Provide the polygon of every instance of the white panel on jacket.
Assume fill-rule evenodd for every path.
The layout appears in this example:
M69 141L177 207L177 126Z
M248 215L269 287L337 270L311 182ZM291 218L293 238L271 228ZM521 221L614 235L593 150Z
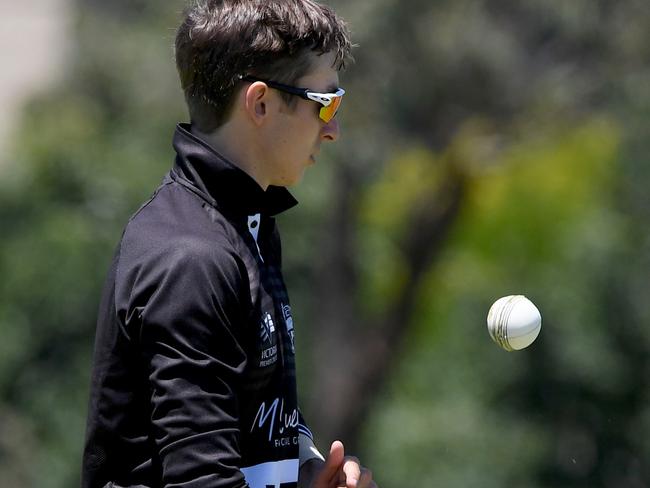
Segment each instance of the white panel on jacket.
M248 229L250 233L254 239L260 259L264 262L257 240L261 221L261 215L258 213L248 217Z
M243 473L250 488L267 488L268 486L279 487L284 483L297 483L298 479L299 459L290 459L279 461L269 462L249 467L241 468L242 473Z

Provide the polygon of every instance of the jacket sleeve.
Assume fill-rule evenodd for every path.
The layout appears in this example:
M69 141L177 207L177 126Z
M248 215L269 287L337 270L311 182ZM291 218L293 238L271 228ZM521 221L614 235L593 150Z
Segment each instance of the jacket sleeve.
M299 465L301 466L310 459L320 459L321 461L325 461L324 457L317 448L314 443L314 438L312 432L308 427L301 411L299 409L299 423L298 427L299 435Z
M298 409L298 416L299 414L298 423L298 427L299 433L304 435L308 437L313 441L314 439L313 433L311 431L308 426L300 409Z
M215 245L207 246L185 242L128 271L132 278L123 309L126 330L140 348L149 386L152 434L161 465L163 486L190 488L238 488L247 486L240 469L238 388L246 363L246 355L241 338L249 296L245 272L233 254Z

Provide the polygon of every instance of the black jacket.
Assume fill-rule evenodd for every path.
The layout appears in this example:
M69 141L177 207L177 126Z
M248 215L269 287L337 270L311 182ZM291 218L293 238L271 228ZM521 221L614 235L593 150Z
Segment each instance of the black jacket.
M272 216L297 204L285 188L271 187L265 192L251 177L224 159L205 143L190 133L188 126L178 125L174 138L177 162L149 201L130 219L114 257L101 302L97 328L82 479L83 488L111 486L178 487L191 488L296 486L298 471L298 432L309 433L297 409L292 314L281 272L280 239Z

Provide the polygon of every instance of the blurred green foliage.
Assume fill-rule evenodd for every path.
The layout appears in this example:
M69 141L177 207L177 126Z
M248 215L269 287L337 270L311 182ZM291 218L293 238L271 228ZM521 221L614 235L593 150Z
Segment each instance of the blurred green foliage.
M583 126L567 128L542 140L520 141L503 155L501 162L473 178L464 209L446 251L421 290L421 305L400 371L392 379L385 402L389 404L371 423L367 430L368 442L379 466L392 466L384 475L389 486L397 486L407 477L422 480L422 486L542 486L535 468L554 455L545 417L540 424L532 409L515 409L513 384L530 381L535 365L526 359L532 352L506 354L490 344L485 324L485 312L495 299L510 294L527 294L544 312L543 334L532 348L553 350L542 362L562 363L558 372L569 382L590 379L595 387L604 389L620 380L611 370L607 378L600 369L613 367L604 336L608 324L589 316L599 307L589 295L595 266L584 267L578 256L589 249L588 236L608 235L616 219L603 220L612 205L612 185L618 147L618 131L608 121L596 120ZM595 242L597 254L612 252L625 234L617 234ZM404 463L391 463L391 459L405 459ZM387 263L397 259L388 252ZM580 459L580 450L569 455ZM382 228L381 236L393 235Z
M650 456L650 401L647 375L650 313L645 282L650 263L649 208L650 10L642 0L608 1L477 0L437 1L360 0L331 2L351 24L358 44L357 62L342 79L350 94L341 116L345 135L295 191L302 205L282 218L287 278L303 345L311 347L309 323L319 304L311 294L327 228L343 188L351 192L352 211L344 216L354 227L358 248L350 251L360 278L356 302L364 315L379 318L412 277L401 241L413 228L413 213L442 191L450 175L460 175L465 185L461 209L440 254L425 272L395 365L370 412L359 445L381 486L637 488L650 485L650 472L644 463ZM125 221L149 195L172 162L171 136L175 122L186 118L173 64L172 39L183 3L84 1L78 3L74 51L64 83L30 102L17 124L11 152L0 169L0 486L58 488L78 485L96 309L106 269ZM540 307L544 320L541 336L527 351L507 354L491 343L484 324L489 305L501 295L526 294ZM304 395L315 394L310 379L316 366L305 353L300 358Z

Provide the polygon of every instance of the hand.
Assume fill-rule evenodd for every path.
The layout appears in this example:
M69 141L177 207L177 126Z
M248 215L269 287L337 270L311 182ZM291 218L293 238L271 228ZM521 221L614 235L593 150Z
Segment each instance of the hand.
M327 460L323 463L321 462L320 468L312 482L309 488L377 488L377 484L373 481L371 471L361 466L360 461L355 456L345 456L343 443L338 440L332 443Z

